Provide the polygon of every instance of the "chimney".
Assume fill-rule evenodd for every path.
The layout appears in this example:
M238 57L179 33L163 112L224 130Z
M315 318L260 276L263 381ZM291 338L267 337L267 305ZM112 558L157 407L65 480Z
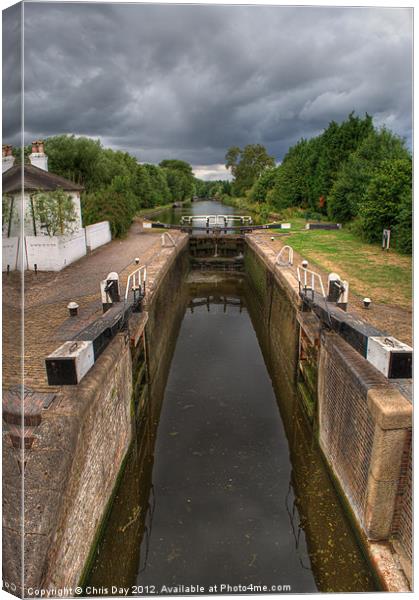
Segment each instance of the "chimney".
M42 140L32 141L32 152L29 156L29 159L32 165L37 167L43 170L48 171L48 158L44 151L44 141Z
M3 173L13 167L15 160L15 158L12 153L12 146L10 145L3 145L2 148L2 171Z

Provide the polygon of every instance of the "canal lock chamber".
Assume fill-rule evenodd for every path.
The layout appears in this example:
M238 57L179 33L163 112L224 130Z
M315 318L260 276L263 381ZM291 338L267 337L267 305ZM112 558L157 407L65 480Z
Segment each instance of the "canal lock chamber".
M266 586L255 591L327 592L374 591L379 587L358 542L346 507L334 485L316 439L316 345L301 333L300 316L287 294L242 237L198 238L190 237L188 252L181 252L150 303L145 333L134 358L134 393L132 410L136 433L97 544L92 555L84 585L111 593L122 587L150 594L186 586L202 586L207 593L212 585L221 593L229 590L220 586ZM306 314L304 332L310 332Z

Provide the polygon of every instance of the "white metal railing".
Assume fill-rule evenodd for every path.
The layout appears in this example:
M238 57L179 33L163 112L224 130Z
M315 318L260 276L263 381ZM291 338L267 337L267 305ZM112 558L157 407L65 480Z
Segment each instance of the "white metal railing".
M282 266L294 265L293 264L293 249L290 245L286 245L281 248L281 249L276 258L276 264ZM287 261L281 260L282 256L282 255L287 249L288 251L288 259Z
M297 272L300 291L303 291L304 293L311 292L314 296L316 281L318 282L322 297L326 299L326 296L322 280L319 274L313 271L307 269L301 266L297 267Z
M168 238L170 242L171 242L171 246L176 246L176 241L170 233L166 232L165 232L161 235L161 239L162 247L171 247L170 246L170 244L167 246L166 242L166 238Z
M147 270L146 266L141 266L128 276L125 293L125 302L128 300L129 292L132 291L135 297L136 293L141 293L145 296L145 290L147 275Z

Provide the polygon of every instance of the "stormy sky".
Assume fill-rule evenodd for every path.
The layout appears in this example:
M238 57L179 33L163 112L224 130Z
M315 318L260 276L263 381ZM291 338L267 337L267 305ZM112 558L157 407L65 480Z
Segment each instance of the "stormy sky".
M367 112L373 116L376 126L384 124L411 143L412 51L412 10L405 8L352 8L330 7L135 5L84 3L26 3L24 10L25 69L25 141L63 133L71 133L99 138L105 146L128 151L142 162L158 162L165 158L178 158L191 162L199 176L213 178L228 175L222 164L229 145L264 144L277 161L281 160L289 147L301 138L316 135L332 120L343 120L353 109L359 116ZM3 19L3 142L19 144L18 76L18 11L10 8Z

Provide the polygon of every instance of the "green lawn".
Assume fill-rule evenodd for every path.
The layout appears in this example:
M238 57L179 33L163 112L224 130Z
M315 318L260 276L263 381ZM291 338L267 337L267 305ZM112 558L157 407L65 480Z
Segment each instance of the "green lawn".
M306 222L303 218L294 218L289 219L292 225L291 233L286 242L310 262L327 271L335 271L344 279L348 280L352 291L361 296L370 295L378 299L383 303L399 305L405 307L410 307L412 299L412 256L401 254L393 250L383 251L379 245L365 243L347 229L326 231L327 230L303 230Z
M291 223L291 234L282 240L292 246L294 250L302 255L311 263L328 272L337 272L341 278L348 281L352 292L362 297L371 296L381 303L395 305L411 309L412 297L412 257L398 252L393 249L384 252L379 244L371 244L361 241L359 237L346 228L339 230L305 230L307 220L295 209L285 209L278 221ZM251 210L256 207L246 199L240 198L232 198L229 203L245 210ZM264 222L276 221L278 216L273 208L269 218L265 218Z

